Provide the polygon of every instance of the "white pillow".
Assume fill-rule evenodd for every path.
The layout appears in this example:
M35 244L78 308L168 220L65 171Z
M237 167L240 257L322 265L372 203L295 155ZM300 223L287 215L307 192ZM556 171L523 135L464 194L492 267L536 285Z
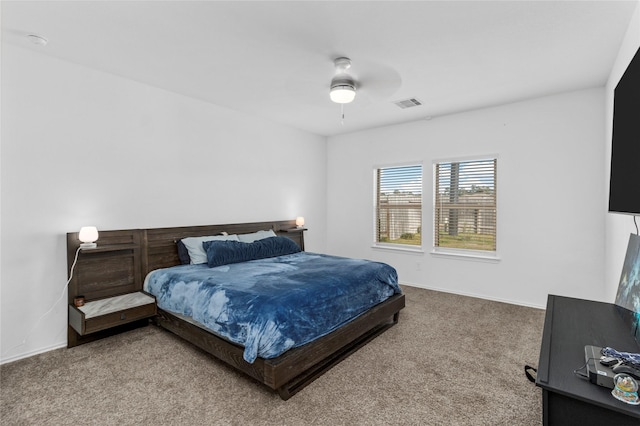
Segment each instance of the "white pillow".
M191 264L198 264L207 263L207 256L202 245L203 242L215 240L222 241L240 241L237 235L233 234L234 235L220 235L214 236L192 237L185 238L181 240L187 249L189 254Z
M271 237L277 236L273 230L263 231L262 230L254 233L244 234L239 234L238 237L240 242L249 243L259 240Z

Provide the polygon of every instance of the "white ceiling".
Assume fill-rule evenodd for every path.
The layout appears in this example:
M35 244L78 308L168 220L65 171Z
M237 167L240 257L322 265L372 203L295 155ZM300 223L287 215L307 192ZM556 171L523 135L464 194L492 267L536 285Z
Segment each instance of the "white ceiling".
M564 91L604 85L637 3L633 1L306 1L71 1L21 2L1 1L3 41L42 53L315 133L327 136L499 104ZM329 101L328 87L333 74L333 58L347 55L354 62L351 70L360 84L355 102L345 106L344 125L340 118L340 106ZM423 106L402 110L392 102L412 97L422 100ZM34 46L24 35L35 33L50 40L46 47Z

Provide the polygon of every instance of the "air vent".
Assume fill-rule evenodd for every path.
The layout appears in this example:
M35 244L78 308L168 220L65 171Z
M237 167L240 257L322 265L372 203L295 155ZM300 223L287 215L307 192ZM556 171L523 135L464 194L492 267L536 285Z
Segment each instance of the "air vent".
M412 98L408 99L394 102L395 104L396 105L402 109L404 109L418 106L422 105L422 102L416 98Z

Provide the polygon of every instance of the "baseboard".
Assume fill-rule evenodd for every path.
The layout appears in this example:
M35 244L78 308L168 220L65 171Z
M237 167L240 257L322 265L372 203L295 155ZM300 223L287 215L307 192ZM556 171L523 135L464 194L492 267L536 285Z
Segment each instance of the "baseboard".
M66 348L67 344L66 341L62 343L58 343L48 347L38 349L28 352L1 359L0 361L0 365L2 365L17 361L26 358L57 349Z
M447 288L442 288L406 282L402 282L401 285L403 285L430 290L470 297L499 302L533 308L540 309L546 309L546 305L541 305L531 304L505 299L490 297L483 295L465 292L453 291Z

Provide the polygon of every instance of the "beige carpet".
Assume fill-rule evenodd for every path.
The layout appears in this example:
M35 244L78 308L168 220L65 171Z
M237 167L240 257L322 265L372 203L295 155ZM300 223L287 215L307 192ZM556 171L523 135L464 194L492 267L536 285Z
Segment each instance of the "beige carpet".
M544 315L540 310L404 286L408 305L401 313L399 323L364 347L287 401L178 338L154 326L146 327L71 349L60 349L5 365L0 368L1 404L2 425L24 424L51 425L75 424L272 425L536 425L541 424L541 391L526 379L523 370L525 364L537 365Z

